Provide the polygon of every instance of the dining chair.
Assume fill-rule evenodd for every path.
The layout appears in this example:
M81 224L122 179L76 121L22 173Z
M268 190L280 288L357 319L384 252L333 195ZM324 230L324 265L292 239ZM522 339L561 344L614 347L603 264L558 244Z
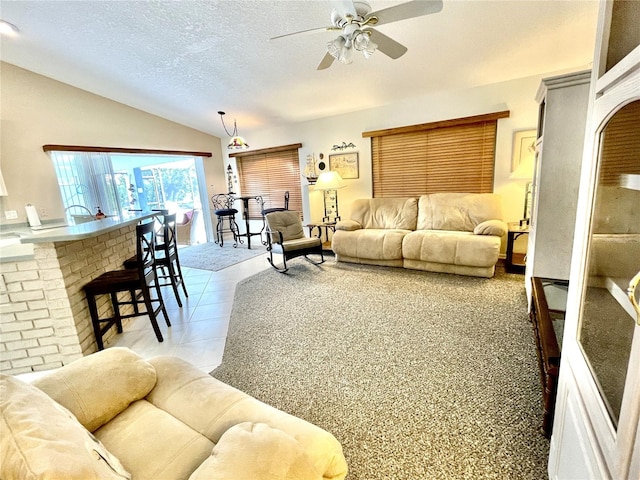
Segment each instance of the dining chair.
M159 286L171 286L177 303L180 308L183 306L178 289L180 285L186 298L188 294L181 269L177 246L176 219L176 214L169 215L163 215L157 220L160 224L160 230L156 234L156 241L154 245L157 276ZM134 256L124 262L125 268L133 269L137 267L137 257Z
M156 274L155 235L154 222L149 222L136 226L136 268L110 271L105 272L83 286L86 297L98 350L104 349L103 336L115 324L118 334L123 332L122 320L146 314L149 318L158 341L162 343L163 337L157 322L158 314L163 313L167 326L171 325L164 303L159 283ZM109 295L111 299L112 317L100 318L97 302L99 295ZM140 292L141 299L136 295L126 296L131 300L121 300L117 294L124 292ZM133 313L125 314L121 312L120 307L126 305L133 307ZM146 312L140 312L139 304L145 304ZM155 291L155 299L151 292Z

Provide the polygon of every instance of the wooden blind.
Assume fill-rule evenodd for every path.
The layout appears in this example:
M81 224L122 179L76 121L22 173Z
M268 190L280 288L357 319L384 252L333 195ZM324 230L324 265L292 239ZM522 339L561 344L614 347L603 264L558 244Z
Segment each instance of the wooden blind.
M284 193L289 190L289 209L302 212L302 199L298 150L300 143L288 147L269 149L253 152L247 152L240 155L234 155L237 161L240 184L242 195L258 195L263 197L265 208L280 207L284 205ZM261 218L261 214L255 202L250 202L249 218Z
M382 132L372 132L373 197L406 197L438 192L491 193L493 189L497 119L508 115L508 111L497 114L447 121L389 130L389 135Z
M639 128L640 110L640 99L621 108L608 122L603 132L600 174L600 182L604 185L615 186L620 184L622 174L640 174L640 132Z

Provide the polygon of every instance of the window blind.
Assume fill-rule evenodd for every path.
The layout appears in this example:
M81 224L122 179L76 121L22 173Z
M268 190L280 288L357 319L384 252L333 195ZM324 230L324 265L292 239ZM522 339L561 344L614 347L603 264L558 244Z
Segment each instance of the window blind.
M287 146L249 152L238 153L230 155L236 157L241 191L243 195L262 196L265 208L283 207L285 192L289 190L289 209L302 212L302 196L300 184L300 171L298 149L302 144L295 144ZM261 218L261 213L256 202L250 202L249 218Z
M495 140L497 129L497 119L507 117L509 112L500 113L432 123L362 134L372 137L372 159L373 197L407 197L439 192L488 193L493 191L495 155Z

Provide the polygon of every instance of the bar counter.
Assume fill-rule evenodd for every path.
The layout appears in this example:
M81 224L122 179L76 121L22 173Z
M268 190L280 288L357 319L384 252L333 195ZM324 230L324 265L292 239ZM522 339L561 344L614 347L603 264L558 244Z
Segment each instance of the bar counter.
M85 296L82 287L105 271L122 269L124 260L135 254L136 240L135 227L139 222L154 217L155 213L137 213L121 217L112 217L76 225L36 230L23 226L4 225L0 237L0 341L0 371L13 374L56 368L97 350ZM107 297L97 306L104 311L111 307Z

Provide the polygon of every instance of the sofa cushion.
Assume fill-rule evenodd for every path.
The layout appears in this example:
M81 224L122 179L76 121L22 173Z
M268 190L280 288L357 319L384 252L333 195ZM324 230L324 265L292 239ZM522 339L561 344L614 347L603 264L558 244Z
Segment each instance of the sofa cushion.
M415 230L418 207L416 198L374 198L370 199L357 199L352 204L351 219L359 223L364 229L388 229Z
M345 231L336 231L333 236L332 241L332 249L336 255L340 255L353 258L357 258L379 260L400 260L403 258L402 251L402 245L403 239L410 231L406 230L388 229L377 229L369 228L360 230L347 232Z
M322 480L323 476L314 468L304 450L296 439L286 433L262 423L244 422L233 427L224 433L220 440L213 450L212 454L191 476L189 480L236 480L241 479L264 480Z
M119 459L135 480L187 479L211 453L214 443L165 411L161 410L145 400L139 400L95 432L96 437Z
M39 388L56 401L70 410L87 429L92 432L127 408L129 404L146 396L156 383L156 373L154 367L128 348L114 347L81 358L60 369L55 370L43 377L34 380L33 384Z
M475 267L491 267L495 265L498 259L501 243L500 237L475 235L470 232L463 232L432 230L417 230L406 235L403 242L403 255L405 259L437 263Z
M250 396L216 379L181 359L168 356L159 356L149 359L158 373L158 382L146 399L153 404L207 437L217 443L225 432L235 425L245 422L265 423L294 437L303 447L309 456L311 463L327 478L344 478L346 471L346 464L340 443L329 433L317 426L265 404Z
M472 232L477 225L488 220L503 220L501 197L496 194L444 193L438 193L420 196L418 207L417 230L443 230Z
M127 479L132 478L121 464L91 433L87 431L69 411L57 403L36 387L10 376L0 374L0 410L1 414L0 427L0 476L3 480L58 479L72 480L111 479Z

